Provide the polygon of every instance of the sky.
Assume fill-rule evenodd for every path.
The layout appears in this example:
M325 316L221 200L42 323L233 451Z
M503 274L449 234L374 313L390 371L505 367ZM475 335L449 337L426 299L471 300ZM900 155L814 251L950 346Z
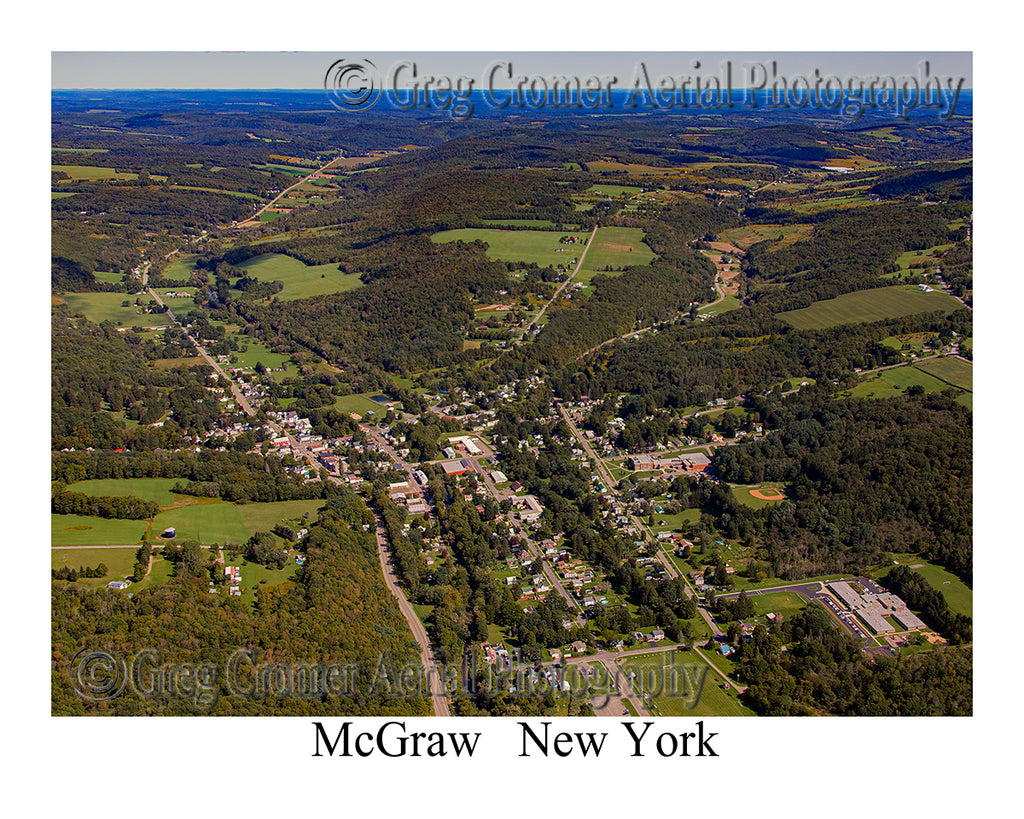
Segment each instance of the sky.
M776 68L776 77L804 76L814 80L816 70L824 77L832 74L843 80L874 76L924 76L926 61L931 76L964 78L963 88L973 88L972 53L941 51L894 52L680 51L499 51L485 52L363 51L350 49L346 51L283 52L279 51L102 51L92 52L54 51L51 55L51 88L193 88L322 89L326 69L338 59L369 59L385 77L390 69L404 61L416 62L418 76L471 77L480 83L495 62L510 63L513 76L617 76L621 82L630 82L642 62L652 80L659 76L719 75L726 63L731 64L734 88L758 84Z

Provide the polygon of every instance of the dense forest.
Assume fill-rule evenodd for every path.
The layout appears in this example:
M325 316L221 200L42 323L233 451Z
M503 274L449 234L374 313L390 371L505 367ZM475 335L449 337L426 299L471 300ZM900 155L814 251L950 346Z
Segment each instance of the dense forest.
M94 590L55 581L52 594L53 712L62 714L173 715L371 715L424 714L428 708L423 698L388 696L375 686L382 656L398 667L418 662L416 649L394 601L384 588L373 537L361 528L372 516L358 498L346 492L327 502L304 542L306 561L293 582L257 590L255 604L207 592L207 580L213 571L208 554L199 554L194 575L186 571L169 582L130 596L104 589ZM105 702L89 702L73 693L66 670L81 648L114 652L129 661L141 651L159 652L153 666L178 663L212 667L216 676L207 692L201 688L190 699L168 691L149 696L126 694ZM340 693L303 695L301 687L272 690L261 696L256 688L256 665L357 666L349 690ZM233 653L242 648L250 652L233 679L229 671Z

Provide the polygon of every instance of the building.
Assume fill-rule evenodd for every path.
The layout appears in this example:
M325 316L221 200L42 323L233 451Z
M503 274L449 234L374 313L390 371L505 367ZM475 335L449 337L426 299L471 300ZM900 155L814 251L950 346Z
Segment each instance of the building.
M681 456L680 461L683 467L687 470L693 472L704 472L711 463L711 459L701 453L693 453Z
M124 580L115 580L117 581L112 581L107 584L107 588L118 590L123 590L129 587L129 583Z
M448 461L443 461L440 465L445 475L456 476L465 474L467 468L462 461L456 460L450 460Z
M522 507L518 514L519 518L525 522L532 523L539 519L543 513L544 509L537 498L531 495L527 495L520 498L514 499L513 502L520 501Z

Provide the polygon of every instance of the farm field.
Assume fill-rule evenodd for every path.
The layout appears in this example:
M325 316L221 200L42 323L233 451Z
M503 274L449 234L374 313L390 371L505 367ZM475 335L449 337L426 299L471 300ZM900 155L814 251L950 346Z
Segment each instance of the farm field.
M149 525L149 520L118 520L87 516L51 514L51 545L58 546L132 545L141 543L147 532Z
M923 292L912 286L893 286L852 292L829 300L818 302L806 308L778 313L777 317L799 330L823 329L846 324L863 323L933 311L952 312L961 306L957 299L937 291Z
M917 363L917 368L951 385L967 391L973 391L973 364L958 358L947 356Z
M136 479L101 479L81 481L68 485L68 490L94 496L131 496L156 503L160 506L169 506L174 505L178 497L171 492L172 487L181 479L173 478L140 478Z
M336 264L308 266L296 259L282 254L266 254L243 262L238 265L263 282L281 281L285 288L275 297L281 300L293 300L351 290L362 286L363 282L357 275L340 273Z
M512 262L535 263L544 267L567 266L570 260L578 257L588 238L587 233L532 230L520 230L512 231L495 229L464 228L439 232L431 237L431 241L438 243L457 241L472 242L478 240L488 244L487 254L489 258ZM560 238L569 235L576 236L577 244L563 244L559 242Z
M95 588L104 587L111 581L124 579L131 576L134 568L137 551L134 547L123 549L51 549L51 567L55 569L66 567L77 569L83 567L94 568L101 563L108 568L107 574L101 578L79 578L76 583L86 587ZM132 589L137 587L133 584Z
M575 280L588 281L595 273L604 272L606 267L617 269L638 265L648 265L656 256L643 241L645 233L637 228L600 227L584 260L583 268Z
M62 172L68 174L72 181L88 181L116 179L121 180L137 180L137 174L130 172L118 172L115 168L91 166L65 165L52 165L50 169L54 172Z
M114 321L118 326L125 327L139 326L146 327L163 327L170 324L170 320L164 313L145 313L142 307L136 307L134 303L136 298L140 298L144 305L155 303L149 296L130 297L124 293L91 292L65 293L64 298L72 315L81 312L93 323L98 324L107 320ZM129 307L123 307L122 302L129 301Z
M727 229L720 234L720 238L724 241L729 242L744 250L761 241L776 241L782 239L792 242L807 237L812 231L812 227L808 225L794 225L790 226L763 224L756 224L737 228Z
M642 193L643 188L634 186L627 186L615 184L598 183L584 191L584 195L616 198L633 196Z
M970 368L971 364L952 358L931 359L916 364L884 371L862 381L846 394L850 397L886 398L898 395L913 385L919 385L928 393L937 393L954 386L967 391L956 400L970 409L973 407L973 396L969 386L960 386L964 384L971 385L971 370L965 372L958 366L944 366L945 362L956 362L963 367ZM959 383L938 378L932 372L945 374L949 379L956 378Z

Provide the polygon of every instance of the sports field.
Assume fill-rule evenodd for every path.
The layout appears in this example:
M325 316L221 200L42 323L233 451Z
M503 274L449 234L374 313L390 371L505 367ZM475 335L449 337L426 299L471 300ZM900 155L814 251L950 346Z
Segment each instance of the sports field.
M747 486L739 485L731 486L733 494L739 502L747 506L757 509L780 502L785 499L784 486L781 482L756 486Z
M568 266L572 258L578 258L589 237L588 233L532 230L508 230L473 228L465 228L440 232L432 236L431 240L436 243L445 243L455 241L473 242L478 240L488 244L487 256L493 259L512 262L535 263L543 267ZM566 236L576 236L576 244L560 243L560 239Z
M894 286L852 292L829 300L818 302L806 308L778 313L777 317L799 330L814 330L849 324L865 323L920 313L938 311L948 314L962 306L955 298L937 291L924 292L913 286Z
M341 273L336 264L328 264L308 266L298 260L284 254L266 254L248 260L238 265L263 282L281 281L284 286L282 291L275 296L281 300L293 300L351 290L362 286L362 282L358 275Z

